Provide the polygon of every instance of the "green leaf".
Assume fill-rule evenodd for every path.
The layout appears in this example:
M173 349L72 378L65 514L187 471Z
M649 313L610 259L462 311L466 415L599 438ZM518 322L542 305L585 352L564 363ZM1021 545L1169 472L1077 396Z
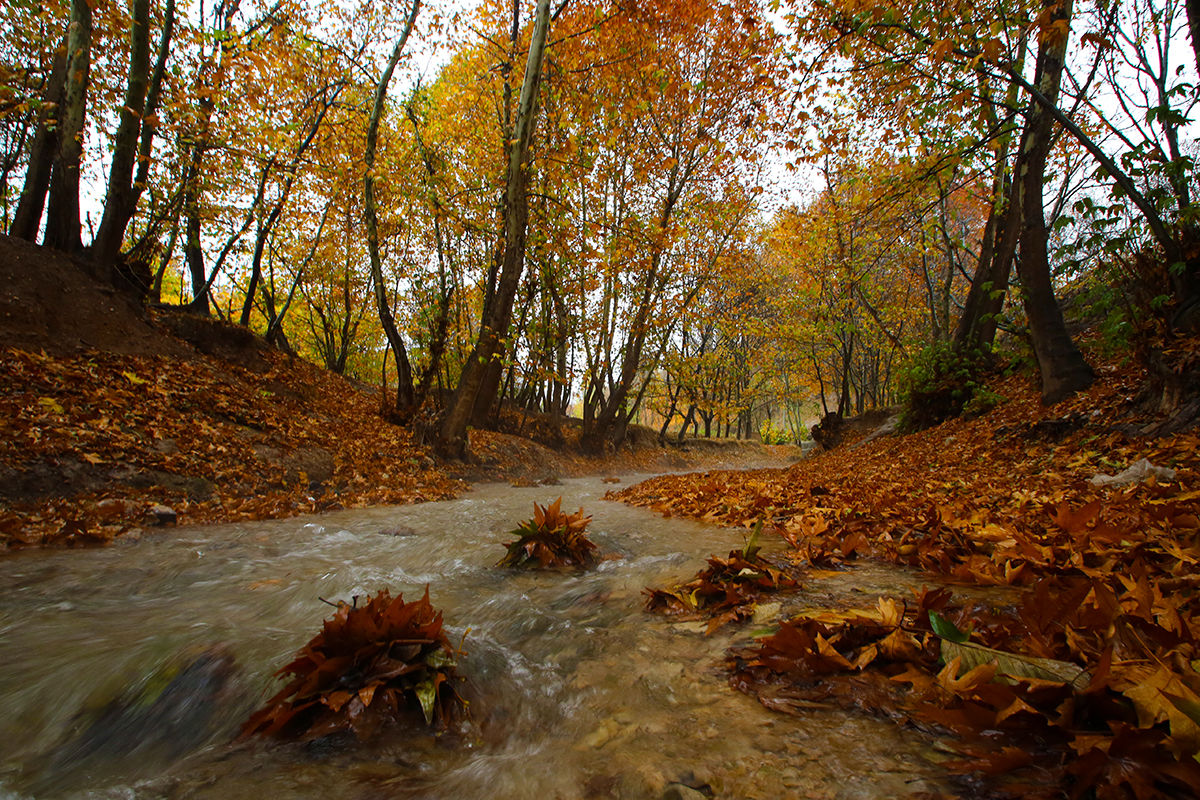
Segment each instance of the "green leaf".
M1171 692L1163 690L1162 694L1179 712L1183 714L1196 724L1200 726L1200 703L1190 698Z
M439 669L456 666L456 662L452 654L448 653L443 649L439 648L431 651L427 654L423 660L425 664L434 669Z
M954 643L966 643L969 637L969 632L964 632L959 629L951 622L936 611L930 610L929 615L930 623L934 633L944 640Z

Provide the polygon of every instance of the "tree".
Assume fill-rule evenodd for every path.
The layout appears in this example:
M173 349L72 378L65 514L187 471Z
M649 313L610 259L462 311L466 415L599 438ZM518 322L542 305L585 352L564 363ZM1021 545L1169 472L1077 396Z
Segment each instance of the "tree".
M136 199L133 189L134 169L138 154L150 75L150 0L130 0L130 50L128 83L124 101L120 113L120 122L113 140L113 155L110 167L107 192L102 219L92 246L92 258L102 273L107 272L119 253L127 224L134 211Z
M80 174L83 150L92 41L92 10L88 0L73 0L67 39L67 54L62 109L59 118L59 130L56 138L57 150L50 179L46 227L43 243L51 247L70 252L82 251L80 211Z
M1057 102L1069 34L1073 0L1060 0L1044 5L1043 23L1040 28L1034 85L1046 103L1033 98L1027 111L1014 178L1017 194L1013 202L1021 207L1020 254L1017 264L1032 341L1041 374L1043 403L1055 403L1089 386L1095 374L1079 352L1066 329L1050 277L1048 233L1043 205L1043 187L1053 125L1049 107Z
M507 157L503 245L499 260L499 274L495 290L484 307L484 314L477 341L463 368L453 400L441 424L438 444L443 453L462 458L467 452L467 426L480 408L486 409L494 399L499 385L499 359L503 354L514 301L524 264L526 227L529 213L527 190L530 170L529 153L536 118L538 94L550 20L550 0L538 0L521 90L510 138L506 138Z
M393 352L397 371L396 411L404 418L412 414L415 399L412 372L405 345L398 331L386 293L379 246L378 220L375 193L375 166L378 131L383 112L387 88L414 25L420 6L420 0L415 0L402 33L395 45L383 73L378 82L368 123L364 159L364 212L372 276L379 317L389 344Z

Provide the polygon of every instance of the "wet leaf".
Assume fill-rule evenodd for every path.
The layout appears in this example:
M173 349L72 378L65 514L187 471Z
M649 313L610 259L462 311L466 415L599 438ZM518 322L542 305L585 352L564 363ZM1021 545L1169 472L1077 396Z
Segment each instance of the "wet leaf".
M341 602L323 628L278 675L292 676L287 685L244 723L241 736L257 735L309 739L348 729L364 739L402 716L408 706L419 709L426 724L440 723L464 707L451 685L455 664L454 651L442 627L442 615L430 605L428 589L420 600L406 603L401 595L393 599L385 589L362 604Z
M972 670L984 665L994 665L996 677L1013 679L1028 678L1066 683L1071 685L1086 686L1091 676L1082 668L1072 663L1011 653L966 642L957 642L947 639L942 639L941 656L946 663L961 662L962 668Z
M962 643L967 642L969 638L969 634L960 630L951 622L936 611L931 610L928 613L929 620L934 633L944 640L956 643Z
M502 567L577 568L590 568L599 561L595 545L584 533L591 520L591 516L585 516L582 507L577 513L569 515L561 512L561 496L548 507L543 507L534 502L534 518L523 522L511 533L519 538L506 544L507 552L496 565Z

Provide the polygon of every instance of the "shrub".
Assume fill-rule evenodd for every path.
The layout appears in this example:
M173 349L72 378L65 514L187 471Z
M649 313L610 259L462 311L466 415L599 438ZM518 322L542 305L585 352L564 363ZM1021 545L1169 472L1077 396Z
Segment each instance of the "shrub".
M759 431L762 443L768 445L777 445L790 443L792 439L791 433L786 428L776 427L771 420L765 420L760 427Z
M981 380L988 364L987 355L979 351L961 352L948 343L939 343L925 348L905 366L900 375L900 390L904 406L901 417L900 426L902 430L913 431L931 427L963 413L969 403L974 413L983 413L1003 398L990 392L976 403L971 402L985 389Z

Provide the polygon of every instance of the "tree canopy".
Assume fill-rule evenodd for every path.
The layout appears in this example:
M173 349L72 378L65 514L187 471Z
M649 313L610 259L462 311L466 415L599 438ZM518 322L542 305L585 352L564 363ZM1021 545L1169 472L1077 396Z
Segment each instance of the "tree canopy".
M1059 311L1062 298L1085 296L1100 310L1122 306L1145 347L1162 354L1200 320L1193 111L1198 95L1194 8L1176 0L1009 0L978 4L853 0L483 3L463 11L365 1L320 5L246 0L177 8L173 0L14 2L0 10L0 222L7 234L81 254L97 275L148 300L230 319L329 369L387 385L392 415L426 425L450 452L462 454L467 425L495 425L505 405L582 420L584 445L597 450L621 443L633 421L673 434L800 436L802 420L894 404L918 363L985 362L1001 338L1037 359L1047 403L1087 386L1093 376Z

